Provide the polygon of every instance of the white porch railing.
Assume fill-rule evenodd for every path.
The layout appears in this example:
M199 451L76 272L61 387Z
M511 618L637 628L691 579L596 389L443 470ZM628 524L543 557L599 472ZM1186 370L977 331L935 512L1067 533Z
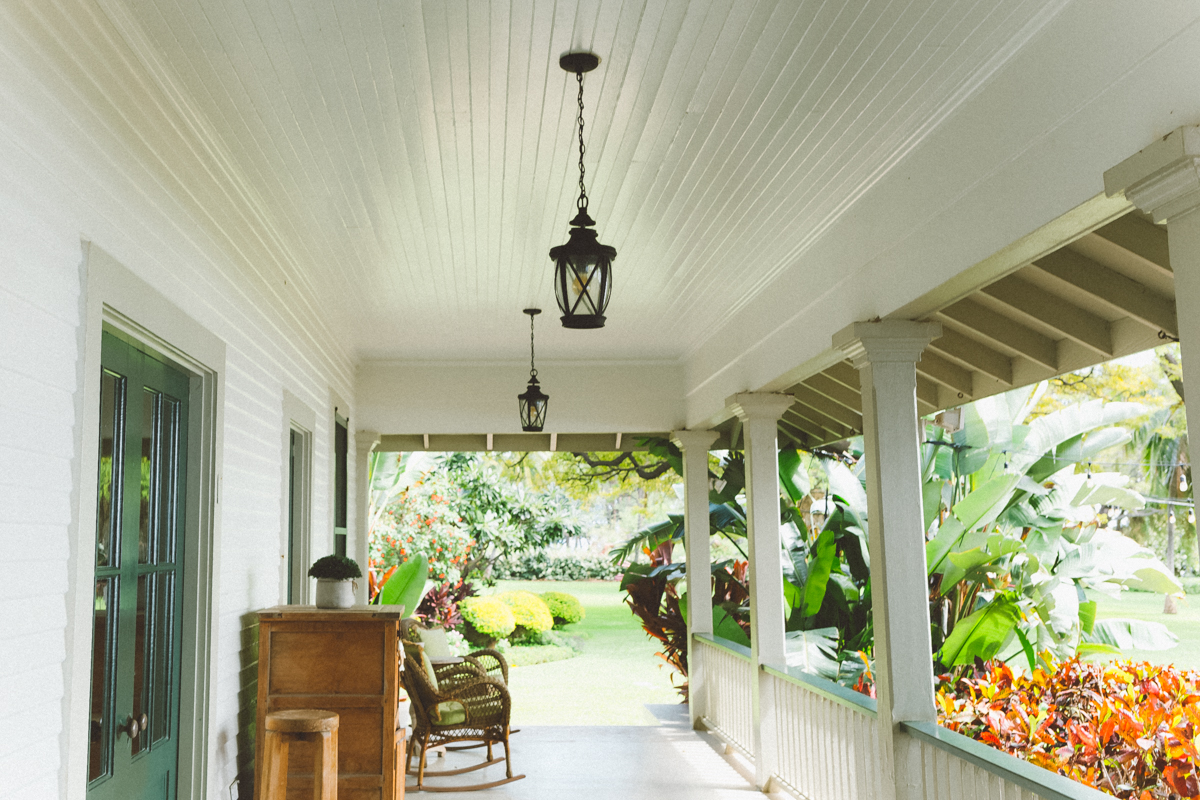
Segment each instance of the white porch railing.
M799 673L786 673L769 668L764 669L775 685L778 754L776 778L798 795L815 800L868 800L877 796L880 777L879 741L874 700L839 685Z
M775 778L788 791L805 800L864 800L879 796L883 778L880 768L883 762L874 700L816 676L766 667L762 669L774 683L777 752ZM921 784L910 797L939 800L1108 800L1112 797L935 725L935 723L900 723L898 735L907 743L909 763L920 763ZM750 680L755 676L748 649L724 640L697 634L691 658L702 660L707 687L705 724L753 760L753 721Z
M694 639L695 645L691 657L703 660L706 689L704 706L707 710L704 720L708 727L717 731L725 739L749 757L753 757L753 731L751 682L754 673L749 650L734 643L698 635Z

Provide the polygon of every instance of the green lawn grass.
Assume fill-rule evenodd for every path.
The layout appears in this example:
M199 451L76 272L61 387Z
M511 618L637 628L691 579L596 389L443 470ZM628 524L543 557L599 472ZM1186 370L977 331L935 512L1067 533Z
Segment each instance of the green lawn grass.
M1097 593L1089 593L1090 598L1097 601L1097 615L1099 619L1119 618L1149 620L1162 623L1179 638L1178 646L1167 650L1157 651L1128 650L1123 653L1123 657L1159 664L1173 664L1182 668L1200 670L1200 595L1189 595L1179 600L1178 613L1174 615L1162 614L1164 599L1162 595L1142 592L1123 592L1116 600Z
M643 707L647 704L679 703L681 697L671 686L671 671L655 654L658 649L625 604L617 581L556 582L552 581L502 581L488 593L522 589L534 592L560 591L575 595L587 610L585 620L569 627L564 632L579 636L582 654L567 660L512 668L509 683L513 702L512 721L515 726L528 725L656 725L659 721Z

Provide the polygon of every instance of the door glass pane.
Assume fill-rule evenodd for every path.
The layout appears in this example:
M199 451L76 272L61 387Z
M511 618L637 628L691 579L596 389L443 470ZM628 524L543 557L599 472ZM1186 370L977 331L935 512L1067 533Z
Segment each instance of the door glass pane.
M154 539L154 564L174 563L178 503L178 450L180 415L180 402L160 394L159 432L154 461L155 466L153 485L157 487L155 502L157 520Z
M138 564L150 563L151 524L154 517L154 503L157 486L153 485L157 470L153 469L156 454L155 450L157 405L157 394L148 389L142 392L141 453L140 509L139 524L138 549L139 555Z
M90 717L88 782L111 773L112 695L116 602L116 578L101 578L95 583L92 676Z
M169 737L172 689L172 657L174 649L173 635L175 612L175 576L173 572L160 572L154 575L156 584L155 591L154 635L153 640L151 690L150 742L158 742Z
M100 405L99 465L97 523L97 567L117 566L116 540L113 527L120 522L113 515L114 506L119 508L120 479L123 460L123 448L113 443L122 441L121 423L125 392L125 379L107 371L102 373Z
M152 575L138 575L133 680L133 696L132 717L141 727L143 716L147 712L148 686L146 668L147 661L146 654L150 643L148 635L149 622L148 617L150 580ZM147 738L140 733L132 741L132 754L137 754L146 748Z

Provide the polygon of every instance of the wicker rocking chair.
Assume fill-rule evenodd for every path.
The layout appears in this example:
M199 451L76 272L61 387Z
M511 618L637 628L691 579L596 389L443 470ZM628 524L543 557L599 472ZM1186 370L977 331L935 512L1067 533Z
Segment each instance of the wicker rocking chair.
M403 681L412 706L413 732L406 757L406 772L417 777L416 789L432 791L470 791L491 788L522 779L525 775L513 775L509 745L511 703L506 684L500 678L489 676L483 668L468 660L455 664L442 665L436 673L418 648L406 647ZM426 770L427 753L431 748L456 742L480 742L487 748L486 761L465 768L435 771ZM425 776L438 777L461 774L503 762L506 768L506 778L495 781L467 786L425 786ZM504 758L494 758L494 744L504 745ZM417 759L416 770L411 766L414 755Z

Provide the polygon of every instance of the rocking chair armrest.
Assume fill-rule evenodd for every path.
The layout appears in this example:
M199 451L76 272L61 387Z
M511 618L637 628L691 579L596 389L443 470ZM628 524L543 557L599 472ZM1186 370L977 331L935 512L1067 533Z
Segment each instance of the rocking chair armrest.
M499 669L504 681L507 682L508 678L508 663L501 653L493 649L487 648L471 652L466 658L476 663L483 669L490 674L493 670L487 662L493 661Z
M473 681L480 677L487 677L487 669L465 658L462 662L449 664L435 665L435 671L439 684L443 682L456 685L465 681Z

